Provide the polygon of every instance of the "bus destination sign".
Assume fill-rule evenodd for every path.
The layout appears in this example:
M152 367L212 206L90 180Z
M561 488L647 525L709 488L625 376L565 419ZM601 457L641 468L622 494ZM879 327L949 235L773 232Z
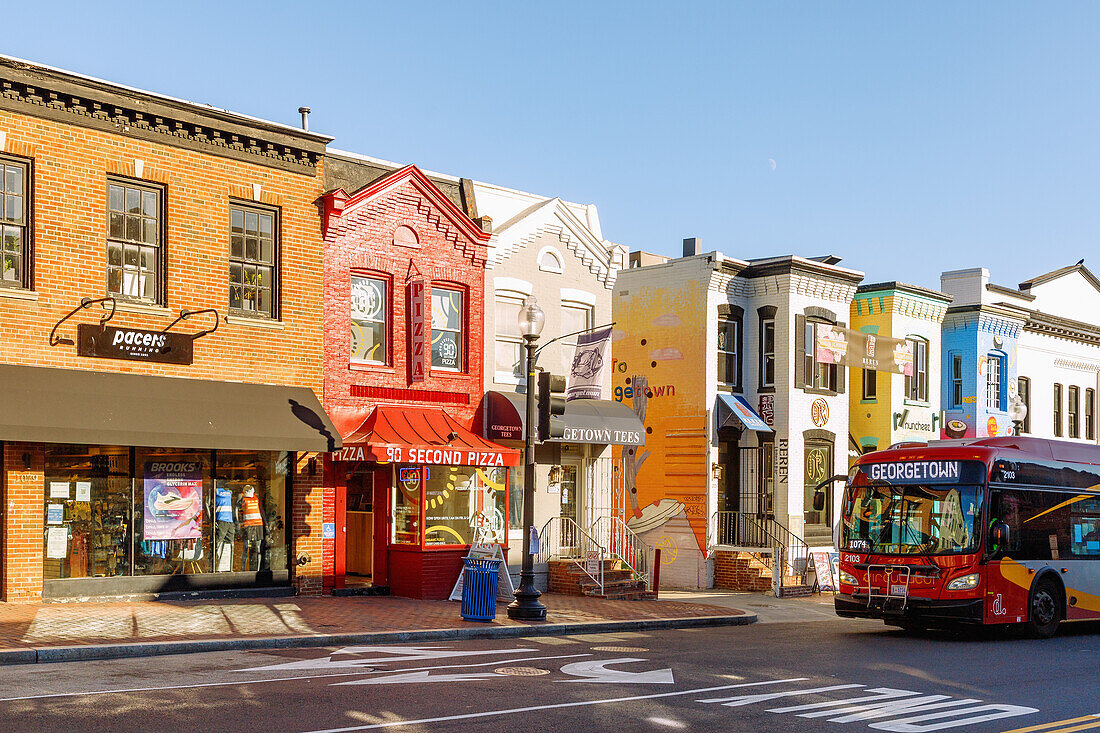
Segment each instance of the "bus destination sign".
M960 483L962 471L961 462L956 460L933 460L931 461L912 461L868 464L861 467L868 479L888 482L894 484Z

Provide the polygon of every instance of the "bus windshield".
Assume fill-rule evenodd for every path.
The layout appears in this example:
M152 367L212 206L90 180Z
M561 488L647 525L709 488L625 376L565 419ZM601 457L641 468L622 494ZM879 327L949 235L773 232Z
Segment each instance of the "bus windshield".
M979 519L983 494L982 487L977 485L940 486L915 484L902 485L874 482L867 485L849 486L843 513L842 549L857 552L888 554L962 554L976 551L980 532Z

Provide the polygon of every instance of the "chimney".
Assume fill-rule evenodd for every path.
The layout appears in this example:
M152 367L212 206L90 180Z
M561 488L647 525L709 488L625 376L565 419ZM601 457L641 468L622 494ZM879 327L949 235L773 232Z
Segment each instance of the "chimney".
M683 239L683 256L686 257L694 256L700 253L701 243L701 239L697 237L692 237Z
M309 124L308 119L310 111L311 111L309 107L303 106L298 108L298 111L301 115L301 126L304 131L309 131Z

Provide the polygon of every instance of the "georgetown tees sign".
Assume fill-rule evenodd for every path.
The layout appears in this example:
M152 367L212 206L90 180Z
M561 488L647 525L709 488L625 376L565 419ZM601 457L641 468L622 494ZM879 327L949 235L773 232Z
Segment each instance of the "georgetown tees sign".
M187 365L191 365L193 361L193 334L154 331L132 328L105 326L94 324L77 324L78 336L77 352L80 356Z

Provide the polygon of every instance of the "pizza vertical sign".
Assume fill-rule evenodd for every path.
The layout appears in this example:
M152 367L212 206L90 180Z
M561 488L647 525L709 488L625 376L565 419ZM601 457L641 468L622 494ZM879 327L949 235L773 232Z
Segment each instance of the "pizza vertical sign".
M407 286L408 300L409 337L408 344L409 382L424 382L427 363L425 347L426 338L425 327L425 281L421 278L417 278L410 281Z

